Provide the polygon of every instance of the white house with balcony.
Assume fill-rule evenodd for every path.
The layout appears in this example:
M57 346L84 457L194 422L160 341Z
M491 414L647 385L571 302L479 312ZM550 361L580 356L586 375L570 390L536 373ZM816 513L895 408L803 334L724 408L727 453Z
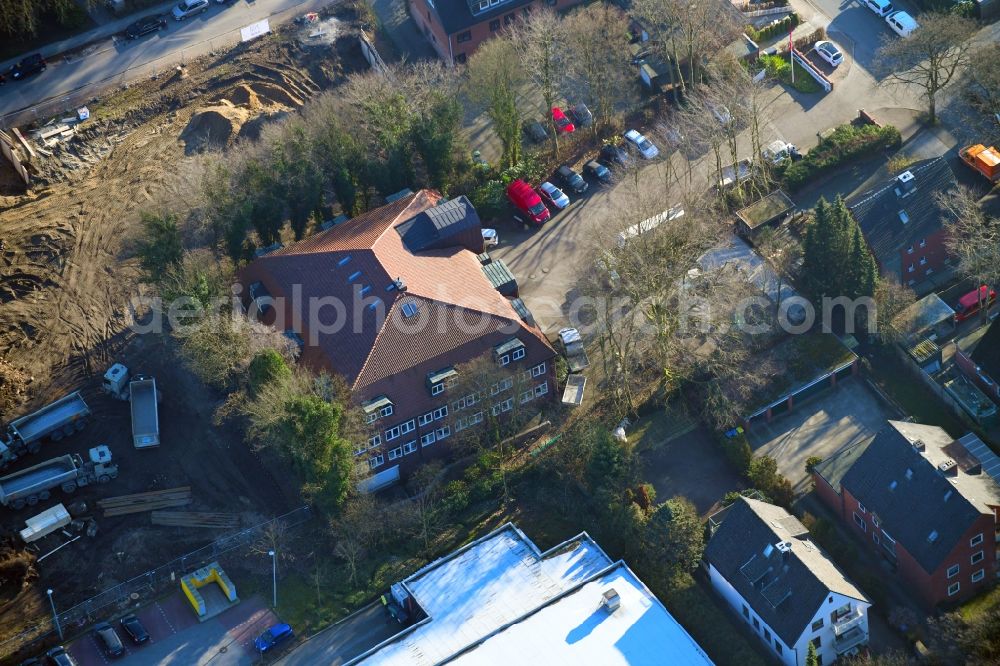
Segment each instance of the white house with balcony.
M780 507L750 498L742 498L710 518L711 537L705 549L704 561L714 588L779 659L790 666L805 666L809 642L813 643L821 665L832 664L841 657L857 654L869 639L868 609L872 604L809 537L808 531L799 520Z

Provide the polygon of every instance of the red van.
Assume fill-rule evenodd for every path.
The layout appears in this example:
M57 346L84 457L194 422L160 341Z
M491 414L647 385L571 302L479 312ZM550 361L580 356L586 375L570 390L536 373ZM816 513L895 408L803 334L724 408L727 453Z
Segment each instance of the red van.
M546 208L537 192L523 180L519 179L511 182L506 191L508 198L515 207L535 224L540 226L550 218L550 211Z
M961 297L955 307L955 321L958 322L964 321L979 312L980 308L980 298L985 299L988 287L986 285L982 285L979 290L973 290ZM989 296L987 304L987 309L994 304L996 297L996 291L989 288Z

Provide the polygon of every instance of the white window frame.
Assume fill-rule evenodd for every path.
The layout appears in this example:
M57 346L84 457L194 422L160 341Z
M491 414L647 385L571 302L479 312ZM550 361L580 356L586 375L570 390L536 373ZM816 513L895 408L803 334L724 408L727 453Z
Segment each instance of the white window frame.
M544 374L546 370L546 366L544 362L532 368L531 369L531 377L536 378Z
M433 411L433 420L439 420L446 417L448 414L448 407L449 406L445 405L439 408L438 408Z
M374 469L384 464L384 455L380 454L369 458L369 464L371 469Z
M877 516L873 513L871 516L873 525L876 529L880 527L880 522Z
M436 431L432 431L421 436L420 440L421 446L429 446L437 441Z
M920 240L919 245L922 248L926 247L927 243L927 242L926 238Z
M928 262L927 258L925 255L920 257L919 264L922 266L926 265Z
M972 583L976 583L984 579L985 575L985 569L980 569L972 574L970 579Z
M946 575L948 579L956 577L960 572L960 564L955 564L947 569Z
M391 441L400 437L401 433L400 426L397 426L390 428L385 431L385 442Z
M914 273L915 271L915 266L912 262L908 265L907 272L910 273Z
M857 512L852 512L856 526L860 528L863 532L867 532L867 524L865 520L859 516Z
M980 550L973 554L970 558L970 563L974 565L984 560L984 551ZM977 558L978 555L978 560Z
M949 596L953 596L960 591L960 582L955 582L949 586L947 592Z
M403 451L403 455L410 454L416 452L417 448L417 444L416 440L412 440L402 446Z
M389 450L388 455L390 461L394 460L403 456L403 447L401 446L393 449Z
M548 385L546 381L534 387L534 393L535 397L542 397L548 393Z
M914 252L914 248L911 244L911 246L909 246L906 252L908 253L906 254L913 254Z
M879 535L877 531L873 530L872 534L873 540L876 545L881 545Z
M418 425L423 426L430 424L433 420L433 411L431 411L419 416L418 419Z
M388 404L380 408L378 413L380 418L391 416L394 412L394 408L392 404Z
M444 382L439 382L431 385L430 390L432 396L436 396L442 393L445 389Z
M366 424L372 424L380 418L378 412L374 411L370 413L367 413L365 420Z
M866 515L867 513L866 507L859 500L858 505L858 510L862 515Z
M368 443L368 449L375 448L381 445L381 435L376 434L369 438Z
M436 430L435 433L438 441L445 439L450 436L451 432L451 427L448 425L444 425Z
M523 359L525 356L525 349L523 347L513 350L511 357L513 361L517 361Z
M500 415L500 403L497 403L491 406L491 415L496 416Z
M401 434L406 434L415 430L416 428L415 420L413 419L399 425Z
M983 533L979 533L970 539L969 544L970 547L973 547L977 546L983 542L984 537Z
M498 362L501 366L505 366L509 365L510 361L510 354L504 354L498 358Z

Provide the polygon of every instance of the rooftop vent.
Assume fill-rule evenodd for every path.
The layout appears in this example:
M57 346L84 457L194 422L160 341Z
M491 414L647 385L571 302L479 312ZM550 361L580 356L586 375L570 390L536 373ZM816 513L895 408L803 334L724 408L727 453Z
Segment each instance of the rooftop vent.
M926 447L923 441L919 439L916 439L912 444L914 448L918 451L924 451Z
M417 305L412 302L407 302L402 305L401 309L404 317L408 318L413 316L417 313L418 309Z
M932 530L928 536L927 538L928 542L933 543L935 543L938 539L939 535L937 531L936 530Z
M407 286L405 282L401 277L397 277L393 283L398 291L403 292L407 291Z
M905 210L900 210L898 213L899 218L904 225L910 221L910 218Z
M947 476L953 476L957 475L958 469L956 461L950 458L939 463L937 467L938 471Z
M916 188L915 177L911 171L906 171L896 176L897 184L896 191L898 196L904 198L913 192Z
M619 595L614 588L610 588L602 594L601 606L602 605L608 613L613 613L621 606L621 600Z
M791 553L792 547L791 542L779 542L776 546L777 549L782 556L782 560L787 562Z

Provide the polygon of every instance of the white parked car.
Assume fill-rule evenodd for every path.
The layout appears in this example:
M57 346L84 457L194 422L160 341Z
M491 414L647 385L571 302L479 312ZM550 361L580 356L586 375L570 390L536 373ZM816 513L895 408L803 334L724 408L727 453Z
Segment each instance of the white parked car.
M181 2L172 9L172 15L175 20L180 21L192 16L199 14L205 11L209 8L209 0L181 0Z
M801 159L802 156L796 146L779 139L772 142L762 151L762 156L765 161L774 164L779 164L788 159L796 160Z
M624 133L624 138L636 147L645 159L652 159L658 156L659 152L657 147L648 139L641 134L637 130L633 129Z
M481 231L485 247L491 247L499 245L500 242L498 233L495 229L489 228L482 228Z
M866 6L877 15L884 18L894 10L893 6L889 0L862 0L864 5Z
M540 184L539 189L541 197L557 209L563 209L570 204L570 198L559 188L550 182L546 181Z
M885 19L890 28L895 32L902 37L907 37L915 30L919 27L914 18L904 11L897 11L887 16Z
M843 55L837 46L830 41L827 40L817 41L814 48L819 55L834 68L843 62Z

